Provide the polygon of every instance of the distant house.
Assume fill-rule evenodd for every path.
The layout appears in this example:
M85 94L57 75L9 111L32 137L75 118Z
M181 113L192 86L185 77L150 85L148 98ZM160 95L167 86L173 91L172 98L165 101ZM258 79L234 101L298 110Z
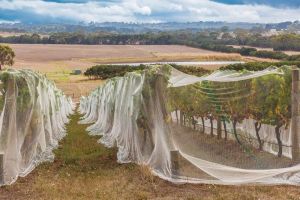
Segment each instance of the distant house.
M77 69L75 70L73 70L71 74L72 75L78 75L82 74L82 71Z

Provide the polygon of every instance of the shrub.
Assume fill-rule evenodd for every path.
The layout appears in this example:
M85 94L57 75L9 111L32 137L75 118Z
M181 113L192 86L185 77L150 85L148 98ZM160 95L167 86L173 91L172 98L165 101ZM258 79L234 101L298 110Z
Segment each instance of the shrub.
M112 78L118 76L123 76L128 72L130 72L137 71L145 69L146 66L144 65L135 66L125 65L97 65L87 69L85 73L84 71L84 75L90 77L88 78L101 79L105 79Z
M285 61L281 62L252 62L241 64L231 64L220 68L220 70L235 70L239 71L243 70L256 71L260 71L272 66L280 67L285 65L294 66L298 66L296 67L300 68L300 61L298 62Z
M263 50L259 51L254 51L250 53L250 56L258 57L262 58L279 59L279 60L286 59L289 57L288 55L282 52L276 51L270 51Z
M138 71L143 70L148 66L144 65L134 66L126 65L96 65L86 70L86 71L84 75L94 79L107 79L119 76L123 76L128 72ZM200 67L194 66L185 66L174 64L170 64L172 67L187 74L198 76L202 76L211 72L211 71Z
M300 55L293 55L289 56L286 60L291 61L300 61Z
M251 53L255 52L258 50L255 48L248 48L242 47L239 51L240 54L244 56L248 56L252 54Z
M201 67L195 66L185 66L174 64L170 64L172 67L178 70L187 74L198 76L202 76L211 72L210 70L205 69Z

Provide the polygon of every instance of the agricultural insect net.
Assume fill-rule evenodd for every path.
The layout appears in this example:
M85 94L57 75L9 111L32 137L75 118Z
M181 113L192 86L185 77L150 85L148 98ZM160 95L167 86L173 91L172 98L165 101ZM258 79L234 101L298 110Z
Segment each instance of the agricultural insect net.
M297 112L292 113L294 106L292 106L292 71L290 67L272 68L259 72L217 71L207 76L199 77L187 75L164 64L164 66L153 66L141 73L129 73L125 77L111 79L103 86L98 88L89 96L81 99L80 110L84 115L81 123L93 123L87 130L93 135L103 135L99 141L109 147L118 146L118 161L122 163L134 162L140 164L148 165L154 174L173 182L211 183L222 184L246 184L253 183L276 184L298 184L300 180L298 130L292 127L292 122Z
M64 125L68 120L67 116L72 113L74 107L72 101L63 94L62 91L58 90L53 83L48 80L43 76L28 70L7 70L0 73L1 86L0 105L0 142L1 164L1 184L10 184L16 181L19 176L25 176L33 170L41 162L54 160L52 150L58 145L58 141L66 135Z

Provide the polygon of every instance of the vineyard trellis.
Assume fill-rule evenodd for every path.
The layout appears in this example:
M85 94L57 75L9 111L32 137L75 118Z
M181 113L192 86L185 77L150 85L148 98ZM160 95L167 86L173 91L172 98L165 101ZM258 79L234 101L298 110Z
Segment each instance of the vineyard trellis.
M273 67L258 72L244 71L216 71L209 75L198 77L185 74L167 65L147 67L144 71L128 73L123 77L110 79L105 85L98 88L90 95L81 99L80 106L80 112L85 115L80 123L93 123L87 130L93 135L103 135L99 141L109 147L117 145L118 149L118 161L122 163L132 162L148 165L154 174L173 182L182 182L232 184L262 183L269 184L298 184L300 169L298 159L299 155L298 98L299 71L287 66L279 68ZM294 77L292 82L292 72Z

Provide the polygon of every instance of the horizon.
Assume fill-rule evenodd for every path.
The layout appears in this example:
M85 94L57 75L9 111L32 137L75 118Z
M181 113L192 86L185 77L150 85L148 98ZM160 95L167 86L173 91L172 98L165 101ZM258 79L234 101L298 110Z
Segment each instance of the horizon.
M108 21L98 22L91 21L89 22L51 22L41 23L43 22L36 23L30 22L10 21L0 20L0 24L2 25L15 24L34 25L42 25L40 24L49 25L76 25L81 26L79 25L88 26L94 24L117 24L136 25L144 25L148 24L152 25L159 24L170 24L174 23L181 24L210 23L215 23L234 24L251 24L264 25L271 24L290 23L295 23L299 22L300 24L300 20L288 21L284 21L265 23L261 22L247 22L239 21L235 22L221 21L186 21L180 22L176 21L156 22L133 22L135 21L129 22Z
M112 22L123 23L133 23L140 24L151 23L155 24L162 23L170 23L174 22L181 23L207 22L244 23L257 23L261 24L276 23L291 21L293 22L300 20L300 2L293 0L284 1L274 0L199 0L188 0L184 2L177 0L166 0L162 1L156 0L113 0L105 1L83 0L32 0L28 1L14 0L0 0L0 23L21 23L28 24L55 23L59 24L98 23Z

